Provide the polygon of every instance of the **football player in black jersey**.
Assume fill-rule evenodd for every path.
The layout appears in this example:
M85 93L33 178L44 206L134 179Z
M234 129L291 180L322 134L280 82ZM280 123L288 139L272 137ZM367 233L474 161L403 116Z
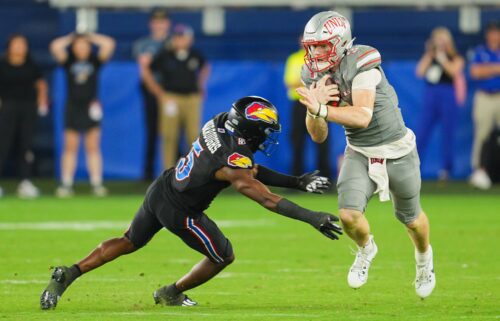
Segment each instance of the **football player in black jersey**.
M198 286L215 276L235 259L231 243L204 212L212 201L221 190L231 185L239 192L273 212L308 223L328 237L335 240L342 231L339 225L335 223L339 219L331 214L308 210L278 195L271 193L266 185L298 189L319 194L330 187L330 183L326 177L316 176L317 172L305 174L299 177L285 175L254 163L253 154L259 150L269 156L278 144L277 137L281 129L277 110L274 105L264 98L249 95L234 102L230 111L216 116L205 124L198 139L193 143L190 152L178 161L176 167L167 170L153 182L146 193L145 199L124 236L108 240L102 243L87 257L70 267L62 266L55 268L48 285L41 295L40 302L42 309L55 308L62 294L76 278L122 255L133 252L142 247L163 227L180 237L187 245L206 256L176 283L162 287L153 293L156 304L189 306L197 304L182 292Z

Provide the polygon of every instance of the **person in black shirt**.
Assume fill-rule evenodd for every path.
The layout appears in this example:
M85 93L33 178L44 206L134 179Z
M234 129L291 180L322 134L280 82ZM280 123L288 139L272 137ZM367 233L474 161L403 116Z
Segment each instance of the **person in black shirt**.
M112 57L115 46L114 40L108 36L92 33L90 34L72 34L54 39L50 46L51 51L56 60L65 70L67 81L67 94L65 120L64 145L61 164L62 174L61 172L62 184L56 191L56 195L60 197L68 197L73 195L72 187L76 167L77 155L80 139L80 133L84 133L85 146L88 169L93 192L97 196L105 196L107 191L102 184L102 158L100 148L100 138L101 134L100 123L103 115L101 106L98 100L98 73L102 64ZM97 53L92 52L92 45L96 45L98 49Z
M175 25L170 46L157 54L150 66L143 71L143 79L147 87L157 98L160 108L160 126L163 148L163 161L165 169L172 167L178 157L179 130L184 127L187 141L188 143L194 140L199 130L202 100L205 90L205 86L209 71L209 66L200 52L192 48L193 40L193 30L185 25ZM160 75L162 83L158 84L153 76L153 72Z
M425 79L426 83L422 115L417 133L417 145L420 158L423 163L433 129L439 121L442 125L442 149L443 164L439 176L439 180L447 180L453 169L453 142L455 134L456 111L458 106L464 104L465 82L463 73L464 61L455 48L452 36L449 30L443 27L439 27L434 29L426 45L426 49L417 66L417 76Z
M6 54L0 60L0 171L2 170L9 151L17 135L19 143L17 147L19 169L21 181L17 190L18 196L24 198L33 198L39 196L39 190L31 183L31 169L34 158L31 148L37 117L37 106L40 115L46 115L48 106L47 84L38 65L30 58L28 41L24 35L16 34L8 39ZM3 193L0 187L0 197Z
M143 100L145 127L145 147L143 179L147 181L152 181L154 177L154 170L155 156L157 153L158 129L159 124L158 109L158 103L156 98L147 88L143 79L144 69L148 69L152 61L158 52L170 43L170 34L169 34L171 22L166 11L162 9L156 9L151 14L149 24L150 34L135 41L133 47L133 55L136 59L139 66L141 81L140 87ZM154 76L157 81L161 79L160 75L157 72Z
M187 297L183 292L205 283L234 261L234 256L231 243L208 216L204 212L220 191L231 185L239 192L273 212L308 223L331 239L338 239L338 234L342 234L341 227L334 223L338 218L327 213L308 210L278 195L271 193L265 185L292 188L310 192L321 193L331 185L327 178L316 176L316 172L302 175L298 177L285 175L254 163L253 153L260 151L269 156L275 148L281 127L276 107L263 97L249 96L236 101L229 112L219 114L206 123L192 145L190 152L178 161L176 166L168 169L150 185L142 204L124 236L103 242L90 255L71 267L61 266L55 268L48 286L42 293L40 300L41 309L55 308L59 299L68 286L79 276L103 265L122 255L131 253L144 246L163 226L182 239L187 245L205 256L193 269L175 283L163 287L154 292L154 299L157 304L191 306L197 303Z

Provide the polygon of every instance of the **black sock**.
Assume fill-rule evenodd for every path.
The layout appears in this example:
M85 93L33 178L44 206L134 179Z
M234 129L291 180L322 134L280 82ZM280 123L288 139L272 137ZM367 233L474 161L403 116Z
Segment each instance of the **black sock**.
M70 284L76 279L80 276L82 275L82 273L78 265L76 264L75 264L69 268L68 279L67 281L69 285Z
M172 284L167 287L167 293L170 295L175 296L181 293L183 291L181 291L177 288L175 283Z

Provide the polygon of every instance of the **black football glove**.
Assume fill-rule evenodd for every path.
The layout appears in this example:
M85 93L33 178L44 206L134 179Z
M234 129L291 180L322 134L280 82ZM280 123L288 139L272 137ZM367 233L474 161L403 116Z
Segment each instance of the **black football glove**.
M333 222L338 222L339 218L334 215L328 213L320 212L316 212L317 218L314 223L312 223L313 227L318 230L324 235L329 238L333 240L339 240L339 235L343 235L341 226Z
M314 171L309 173L306 173L298 177L299 184L297 188L303 191L312 193L323 194L325 191L330 189L331 183L327 177L318 176L319 170Z

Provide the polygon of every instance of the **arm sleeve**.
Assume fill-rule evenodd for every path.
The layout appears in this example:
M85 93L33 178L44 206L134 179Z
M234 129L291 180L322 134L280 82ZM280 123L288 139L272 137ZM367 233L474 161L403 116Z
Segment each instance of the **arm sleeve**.
M277 203L276 212L281 215L308 223L312 225L316 228L320 226L320 222L321 218L320 213L311 211L296 204L284 198Z
M199 52L197 52L197 55L200 61L200 65L199 69L201 70L206 64L207 62L204 56Z
M352 85L352 90L359 89L368 89L375 90L377 85L379 84L382 78L382 76L379 70L377 69L369 69L371 70L361 72L356 75L353 80Z
M36 81L42 79L43 79L43 74L40 67L30 58L30 63L32 70L33 80Z
M298 177L284 174L274 171L268 168L258 164L256 179L266 185L270 186L290 188L296 188L299 183Z
M153 59L149 67L150 70L155 71L159 71L161 63L161 60L164 59L165 54L164 54L163 50L162 52L159 52Z

